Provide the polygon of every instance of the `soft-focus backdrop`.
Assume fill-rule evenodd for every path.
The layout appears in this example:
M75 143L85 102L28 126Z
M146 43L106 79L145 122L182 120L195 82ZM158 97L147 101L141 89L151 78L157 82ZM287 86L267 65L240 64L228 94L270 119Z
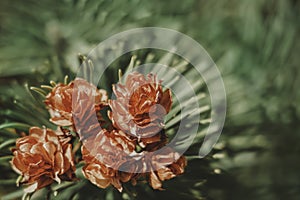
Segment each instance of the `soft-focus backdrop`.
M300 2L296 0L196 0L154 0L150 1L134 0L82 0L43 1L0 0L0 124L11 122L29 122L33 125L48 124L46 110L26 108L28 95L25 85L36 86L47 83L51 80L62 81L65 75L74 73L79 64L77 57L78 53L87 53L101 41L118 32L137 27L154 26L175 29L194 38L206 49L221 71L225 84L228 101L228 108L226 121L219 145L223 148L222 153L214 155L209 165L223 170L220 175L197 177L196 172L204 168L200 160L190 173L190 179L205 179L201 189L191 190L190 199L197 199L201 197L208 199L257 199L261 200L300 199L300 105L300 93L297 88L300 84ZM12 183L16 176L8 166L7 160L0 163L0 196L17 189ZM1 132L0 143L5 141L5 134L9 134L7 130ZM175 191L169 191L166 195L176 200ZM8 152L2 151L0 160L5 160ZM178 185L178 191L186 185Z

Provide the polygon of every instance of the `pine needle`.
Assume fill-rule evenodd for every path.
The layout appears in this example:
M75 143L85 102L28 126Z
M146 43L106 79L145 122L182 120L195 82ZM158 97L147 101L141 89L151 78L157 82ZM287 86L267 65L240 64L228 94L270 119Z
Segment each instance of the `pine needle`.
M32 90L36 92L42 96L45 97L47 94L45 91L39 88L35 87L30 87L30 90Z

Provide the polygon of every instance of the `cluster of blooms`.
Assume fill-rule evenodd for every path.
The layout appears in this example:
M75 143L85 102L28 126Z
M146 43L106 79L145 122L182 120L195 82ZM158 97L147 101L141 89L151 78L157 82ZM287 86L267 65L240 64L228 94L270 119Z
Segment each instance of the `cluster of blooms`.
M169 89L163 91L161 82L157 80L155 75L150 74L146 76L136 72L132 72L126 77L125 84L120 83L113 85L114 99L109 99L105 90L100 89L81 78L77 78L68 84L56 84L46 97L45 101L51 117L50 121L58 126L57 130L52 130L45 128L32 127L29 131L29 135L17 140L16 147L13 151L14 156L11 162L14 170L22 176L20 183L27 185L26 192L31 192L51 184L55 181L59 183L63 180L75 181L75 163L71 131L75 133L80 139L82 144L81 149L82 158L78 162L84 161L85 165L82 169L84 176L91 182L101 188L105 188L112 185L122 192L122 183L131 181L134 185L138 180L146 179L154 189L162 189L162 182L183 173L186 165L186 159L167 145L167 138L164 132L164 116L170 111L172 103L171 93ZM107 115L102 114L108 110Z

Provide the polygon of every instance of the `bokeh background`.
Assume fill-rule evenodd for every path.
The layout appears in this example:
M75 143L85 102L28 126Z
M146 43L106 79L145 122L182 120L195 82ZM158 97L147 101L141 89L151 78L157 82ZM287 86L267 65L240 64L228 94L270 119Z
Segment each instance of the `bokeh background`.
M25 122L32 125L49 124L47 120L48 113L39 107L39 100L33 104L28 95L27 86L45 84L50 80L61 81L67 73L71 77L79 63L77 57L78 53L87 53L101 41L118 32L137 27L154 26L175 29L195 39L206 49L221 71L225 84L228 101L228 109L225 125L219 144L222 148L221 152L213 155L205 161L195 161L187 175L182 175L182 180L195 179L194 184L199 180L198 186L178 183L176 191L162 192L167 198L178 199L180 191L189 191L187 199L257 199L261 200L300 199L300 105L300 93L297 89L300 85L300 2L296 0L174 0L154 0L150 1L134 0L82 0L42 1L0 0L0 96L0 150L14 126L4 129L6 123L17 122ZM20 192L13 183L16 176L8 166L8 150L2 150L0 161L0 197L16 191L10 198L18 200ZM221 173L200 173L214 168L221 169ZM19 130L26 129L22 124L14 124ZM112 199L111 195L105 198Z

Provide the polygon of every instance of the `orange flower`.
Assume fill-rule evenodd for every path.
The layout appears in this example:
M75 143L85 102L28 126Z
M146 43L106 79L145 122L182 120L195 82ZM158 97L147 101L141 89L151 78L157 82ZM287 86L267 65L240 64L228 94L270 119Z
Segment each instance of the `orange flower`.
M122 191L122 187L121 182L126 182L130 180L131 174L119 171L119 167L126 162L129 158L130 153L134 152L135 146L135 140L133 140L127 135L121 131L114 130L110 132L104 129L94 137L89 138L83 142L82 149L83 160L87 164L82 168L84 176L94 184L101 188L107 188L110 184L117 188L120 191Z
M82 120L83 116L86 118L102 108L103 106L107 105L107 94L105 90L98 90L95 86L81 78L77 78L71 82L67 85L61 83L56 85L48 95L46 96L45 103L48 106L51 117L50 121L57 125L62 126L70 126L74 124L72 118L74 114L74 110L76 110L76 116L78 120ZM76 102L74 102L72 106L72 99L75 98Z
M164 126L163 121L164 116L169 112L172 103L171 92L169 89L163 91L161 82L156 79L156 76L150 74L145 77L137 72L133 72L126 77L125 86L119 83L113 86L113 90L117 100L110 100L109 103L112 111L109 115L112 121L114 126L129 134L136 136L138 138L150 138L159 133ZM145 140L149 143L157 141L158 138Z
M13 168L19 175L23 176L21 183L29 186L24 190L27 192L32 192L51 184L55 181L59 183L63 180L70 180L74 179L74 169L75 171L74 163L74 159L72 153L72 145L66 142L65 140L61 141L58 136L53 130L44 128L45 129L41 129L37 127L32 127L29 131L29 135L21 138L17 139L16 144L16 149L13 150L13 154L14 156L11 162Z

